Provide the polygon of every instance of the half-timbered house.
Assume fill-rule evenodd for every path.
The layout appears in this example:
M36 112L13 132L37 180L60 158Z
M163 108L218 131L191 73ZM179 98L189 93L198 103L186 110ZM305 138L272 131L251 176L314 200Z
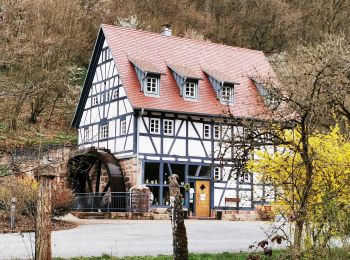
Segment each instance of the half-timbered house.
M179 181L184 198L184 204L195 216L209 216L216 210L228 209L251 210L262 198L269 199L266 194L271 195L271 187L258 183L256 178L250 173L241 173L239 168L233 171L235 156L232 150L220 158L218 148L223 139L223 135L243 135L244 129L239 125L225 125L225 120L217 120L225 111L230 110L230 115L238 119L263 119L267 110L261 89L252 78L267 76L273 72L263 52L259 51L172 36L168 28L161 34L107 25L102 25L98 35L83 89L72 125L79 130L79 148L102 147L107 149L117 158L124 176L128 179L127 188L137 185L147 185L153 193L153 207L166 208L169 204L168 176L175 173L179 176ZM185 191L184 186L189 186L189 191ZM232 172L238 174L234 179Z

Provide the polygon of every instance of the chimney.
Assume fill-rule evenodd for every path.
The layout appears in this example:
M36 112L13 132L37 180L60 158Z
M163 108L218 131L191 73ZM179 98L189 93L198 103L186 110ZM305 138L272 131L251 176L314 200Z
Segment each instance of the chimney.
M172 36L172 31L170 27L172 26L169 24L164 24L163 26L162 24L162 29L161 34L165 36Z

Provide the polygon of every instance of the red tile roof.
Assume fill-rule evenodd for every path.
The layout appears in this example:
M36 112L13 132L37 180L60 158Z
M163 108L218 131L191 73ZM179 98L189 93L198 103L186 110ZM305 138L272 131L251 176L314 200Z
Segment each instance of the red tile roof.
M217 100L215 92L203 68L213 71L218 71L239 83L234 90L234 102L230 107L231 113L237 117L253 117L263 119L267 117L267 109L256 87L250 77L274 77L274 73L263 52L201 41L171 36L164 36L160 34L131 29L121 28L109 25L102 25L102 29L116 63L117 70L120 75L128 97L134 108L142 108L151 110L168 111L183 113L217 115L221 114L227 107ZM135 70L128 57L137 57L143 60L147 60L153 66L165 72L161 77L160 92L160 97L147 97L140 90L140 86ZM198 76L203 80L199 80L199 90L198 101L185 101L181 95L172 73L166 64L177 64L190 69L191 74Z

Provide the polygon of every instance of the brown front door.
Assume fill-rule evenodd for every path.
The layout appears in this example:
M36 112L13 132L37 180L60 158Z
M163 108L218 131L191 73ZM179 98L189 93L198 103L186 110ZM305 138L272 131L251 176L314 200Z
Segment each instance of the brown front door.
M196 180L195 190L196 194L195 201L195 213L197 217L209 217L210 215L210 181L204 180L205 181L200 180Z

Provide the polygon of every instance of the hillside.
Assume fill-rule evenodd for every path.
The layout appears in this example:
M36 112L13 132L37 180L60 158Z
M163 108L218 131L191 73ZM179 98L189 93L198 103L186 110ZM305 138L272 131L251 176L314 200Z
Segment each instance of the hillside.
M268 55L291 52L297 44L317 43L322 41L329 35L343 35L348 42L350 34L349 0L330 1L324 0L311 1L299 0L188 0L179 1L141 0L129 0L126 5L123 0L67 0L63 1L47 0L4 0L0 4L0 149L7 150L28 145L42 143L76 143L76 131L70 128L70 124L84 79L98 29L101 23L113 24L145 30L159 32L162 24L167 23L172 24L173 35L262 50Z

